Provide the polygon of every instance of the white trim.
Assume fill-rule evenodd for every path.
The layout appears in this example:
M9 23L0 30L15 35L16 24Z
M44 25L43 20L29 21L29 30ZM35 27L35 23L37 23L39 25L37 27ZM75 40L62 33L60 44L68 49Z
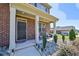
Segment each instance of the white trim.
M15 41L16 37L15 35L16 33L16 29L15 31L16 27L15 28L16 24L16 9L11 7L10 8L10 40L9 45L9 49L14 49L16 45L15 46Z
M10 4L10 6L15 8L20 11L23 11L24 12L35 16L37 14L34 14L34 13L27 10L25 10L21 8L19 8L12 4Z
M39 43L39 17L40 16L36 15L35 20L35 37L36 43Z
M53 23L54 31L53 30L55 36L56 32L56 22Z

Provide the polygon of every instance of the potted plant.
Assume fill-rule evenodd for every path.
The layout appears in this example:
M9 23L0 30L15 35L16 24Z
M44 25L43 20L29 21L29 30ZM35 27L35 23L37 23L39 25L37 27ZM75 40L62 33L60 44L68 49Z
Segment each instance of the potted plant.
M42 49L45 49L46 45L46 41L47 43L46 38L46 34L44 32L42 38L43 42L42 45Z
M62 35L62 40L64 44L65 38L65 37L66 36Z
M58 38L56 34L54 36L54 42L57 43L57 40Z

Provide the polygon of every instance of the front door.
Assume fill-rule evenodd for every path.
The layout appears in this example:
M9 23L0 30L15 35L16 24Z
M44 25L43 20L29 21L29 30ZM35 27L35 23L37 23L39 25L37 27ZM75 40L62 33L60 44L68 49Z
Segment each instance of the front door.
M18 42L22 42L26 40L26 22L20 21L18 21L17 26L17 40Z

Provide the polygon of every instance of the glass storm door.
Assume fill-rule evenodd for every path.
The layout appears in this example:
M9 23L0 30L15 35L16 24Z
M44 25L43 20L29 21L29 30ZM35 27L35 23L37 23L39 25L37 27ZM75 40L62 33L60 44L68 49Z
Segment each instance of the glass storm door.
M24 22L18 21L17 30L17 37L18 35L17 40L22 40L20 41L25 40L26 40L26 22Z

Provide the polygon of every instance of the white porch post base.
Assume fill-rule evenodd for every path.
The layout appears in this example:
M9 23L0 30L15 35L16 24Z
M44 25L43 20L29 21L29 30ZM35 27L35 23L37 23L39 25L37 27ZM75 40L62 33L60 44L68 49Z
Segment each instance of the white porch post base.
M35 37L36 43L39 43L39 16L36 16L35 23Z
M16 9L11 7L10 8L10 37L9 46L9 50L15 49L15 27L16 23L15 25L16 17Z

